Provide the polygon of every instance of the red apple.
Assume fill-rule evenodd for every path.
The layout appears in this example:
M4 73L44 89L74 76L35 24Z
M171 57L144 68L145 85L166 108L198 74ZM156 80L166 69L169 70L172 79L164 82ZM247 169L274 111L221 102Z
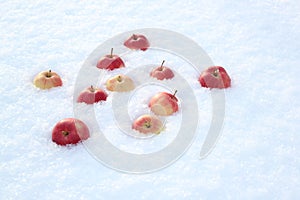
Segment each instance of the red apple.
M149 103L149 106L152 112L157 115L166 116L172 115L174 113L178 111L178 100L175 96L177 91L177 89L174 94L172 94L165 92L161 92L152 97Z
M53 72L50 69L49 71L45 71L41 72L35 76L34 80L33 82L35 86L41 89L49 89L53 87L63 86L62 85L62 81L60 77L57 73Z
M106 92L101 89L90 86L81 92L78 97L77 102L81 103L82 102L86 103L87 104L91 104L96 103L100 101L106 101L107 96Z
M139 49L144 51L148 49L150 45L148 40L144 35L138 34L134 34L128 38L124 43L125 46L131 49L137 50Z
M222 89L223 88L227 88L231 86L231 80L229 76L224 68L220 66L211 66L202 72L198 80L200 83L202 87L213 88L218 88Z
M120 68L125 66L125 65L122 59L117 55L113 55L113 48L111 49L111 53L110 55L106 55L100 59L97 63L97 68L102 69L112 70Z
M147 114L139 117L133 122L132 127L134 129L142 133L148 134L146 133L152 133L159 134L163 129L163 124L158 117L157 117L153 115L147 115Z
M107 90L112 91L121 92L125 92L133 90L135 87L133 80L129 77L124 75L117 75L107 80L106 85Z
M86 139L90 136L88 127L81 120L73 118L67 118L58 122L55 126L52 131L52 141L60 145L75 144L81 141Z
M150 76L157 78L158 80L169 79L173 78L174 76L174 75L173 71L169 68L165 66L163 66L163 65L165 61L163 61L161 65L162 66L159 66L151 71Z

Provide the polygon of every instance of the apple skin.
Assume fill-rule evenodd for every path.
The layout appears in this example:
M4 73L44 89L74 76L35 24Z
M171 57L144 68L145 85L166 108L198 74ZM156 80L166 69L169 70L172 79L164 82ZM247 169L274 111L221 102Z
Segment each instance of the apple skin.
M179 108L178 103L178 99L175 97L176 91L175 94L171 94L166 92L161 92L159 93L158 93L152 97L149 103L149 106L152 112L157 115L163 116L167 116L171 115L176 112L177 112Z
M170 79L174 77L174 75L173 71L169 68L165 66L160 66L156 68L151 71L150 76L151 76L158 79L159 80Z
M53 129L52 132L52 141L59 145L63 145L64 146L70 144L76 144L81 141L84 140L88 139L90 136L89 130L85 123L78 119L72 118L65 118L57 123Z
M122 92L127 92L133 90L135 87L133 80L129 77L124 75L117 75L107 80L106 85L107 90L111 91Z
M111 54L105 56L98 60L97 64L97 68L101 69L112 70L117 69L123 67L125 67L125 65L122 59L117 55L113 55L113 48L111 51Z
M146 114L139 117L133 122L132 127L134 129L140 132L145 134L150 133L159 134L163 129L163 124L158 117L154 116L155 115L150 115Z
M35 86L41 89L49 89L53 87L63 86L62 85L62 81L60 77L57 73L50 70L49 71L45 71L41 72L35 76L35 77L33 82Z
M138 34L134 34L128 38L124 43L124 47L125 46L128 48L135 50L139 50L139 49L143 51L146 51L149 47L150 45L148 40L144 35Z
M81 92L78 97L77 100L78 103L82 103L83 102L87 104L91 104L96 103L100 101L106 101L108 95L107 94L104 90L90 86Z
M211 88L217 88L221 89L230 87L231 85L231 80L229 76L224 68L220 66L211 66L202 72L198 80L200 83L202 87Z

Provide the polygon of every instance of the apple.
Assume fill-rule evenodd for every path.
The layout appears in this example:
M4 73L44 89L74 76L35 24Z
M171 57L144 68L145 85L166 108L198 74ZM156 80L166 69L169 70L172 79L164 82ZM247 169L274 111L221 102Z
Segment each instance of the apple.
M133 122L132 127L134 129L142 133L148 134L146 133L152 133L159 134L163 129L163 124L157 116L145 114L139 117Z
M149 106L152 112L157 115L164 116L168 116L178 111L179 106L178 105L178 100L175 96L177 92L177 90L173 93L175 94L171 94L166 92L162 92L158 93L152 97L149 103Z
M134 34L128 38L124 43L124 47L125 46L131 49L136 50L140 49L141 50L146 51L149 47L150 45L148 40L144 35L138 34Z
M227 88L231 86L231 80L229 76L224 68L220 66L211 66L202 72L198 80L200 83L202 87L213 88L218 88L222 89L223 88Z
M78 119L72 118L65 118L57 123L53 129L52 132L52 141L58 144L59 145L76 144L81 141L84 140L88 139L90 136L89 130L85 123Z
M97 68L101 69L112 70L117 69L123 67L125 67L125 65L123 61L118 55L114 55L113 52L113 48L111 48L111 53L108 55L106 55L100 59L97 63Z
M156 68L151 71L150 76L151 76L158 79L158 80L169 79L173 78L174 76L174 75L173 71L169 68L165 66L163 66L163 65L165 61L163 60L162 64Z
M41 72L35 76L34 80L33 82L35 86L41 89L49 89L53 87L63 86L62 85L62 81L59 75L56 73L50 70L49 71L45 71Z
M124 75L117 75L107 80L106 85L106 87L109 91L124 92L130 91L134 89L135 87L133 80L129 77Z
M76 101L80 103L83 102L87 104L91 104L96 103L100 101L106 101L107 97L108 96L106 92L101 89L91 86L87 88L80 93Z

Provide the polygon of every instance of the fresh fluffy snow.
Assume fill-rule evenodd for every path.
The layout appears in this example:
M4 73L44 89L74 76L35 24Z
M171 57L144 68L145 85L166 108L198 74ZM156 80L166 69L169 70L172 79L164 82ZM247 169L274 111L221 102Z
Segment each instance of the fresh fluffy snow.
M299 79L300 31L299 0L237 1L177 1L161 0L151 1L71 1L0 1L0 8L0 101L1 136L0 143L0 199L296 199L300 197L300 126ZM82 144L69 147L59 147L51 141L51 131L55 124L61 119L73 116L73 92L77 74L86 58L98 45L117 34L134 29L151 27L167 29L181 33L197 42L209 55L215 64L224 66L231 77L233 86L226 91L226 114L222 136L212 153L205 159L199 161L199 153L210 125L211 107L209 91L198 87L195 80L190 80L199 101L200 123L197 137L185 155L169 167L151 174L137 175L121 173L104 166L88 153ZM33 78L38 72L51 69L62 75L64 86L46 91L37 90L32 83ZM109 121L98 121L108 130L111 126L109 101L96 106L95 110L103 111ZM129 146L119 145L121 149L140 152L152 151L158 147L152 144L144 149L135 149ZM111 140L117 145L127 139L112 136ZM188 71L180 70L183 76L190 76ZM181 62L174 60L168 63L175 66ZM158 63L167 58L159 58L153 63ZM141 111L132 110L134 115ZM143 94L137 93L136 98Z

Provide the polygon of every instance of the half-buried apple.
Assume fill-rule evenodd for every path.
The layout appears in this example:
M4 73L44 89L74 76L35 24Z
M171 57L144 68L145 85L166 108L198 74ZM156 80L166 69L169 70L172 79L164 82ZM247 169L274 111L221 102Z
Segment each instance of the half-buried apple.
M65 118L57 123L53 129L52 132L52 141L60 145L76 144L81 141L84 140L88 139L90 136L89 130L86 124L82 121L78 119L74 118Z
M133 122L132 127L134 129L140 132L145 134L150 133L159 134L163 129L163 124L159 118L156 116L146 114L139 117Z
M117 55L113 54L113 48L111 48L111 53L107 55L104 56L98 60L97 64L97 68L102 69L110 70L114 70L123 67L125 67L125 65L122 59Z
M149 103L149 106L152 112L157 115L164 116L168 116L178 111L178 100L175 95L177 93L177 89L174 94L172 94L165 92L161 92L157 94L152 97Z
M170 79L172 79L174 77L174 73L173 72L169 67L163 66L163 65L165 61L163 60L162 64L160 64L162 65L155 68L151 71L150 76L151 76L159 80Z
M83 102L87 104L91 104L96 103L100 101L106 101L108 95L107 95L105 91L101 89L96 87L90 86L81 92L78 97L77 100L78 103L82 103Z
M136 50L140 49L140 50L144 51L148 49L150 45L148 40L144 35L138 34L134 34L128 38L124 43L125 46L131 49Z
M49 89L53 87L63 86L62 85L62 81L59 75L56 73L50 70L49 71L45 71L41 72L35 76L34 80L33 82L35 86L41 89Z
M129 77L124 75L117 75L107 80L106 85L107 90L111 91L122 92L127 92L133 90L135 87L133 80Z

